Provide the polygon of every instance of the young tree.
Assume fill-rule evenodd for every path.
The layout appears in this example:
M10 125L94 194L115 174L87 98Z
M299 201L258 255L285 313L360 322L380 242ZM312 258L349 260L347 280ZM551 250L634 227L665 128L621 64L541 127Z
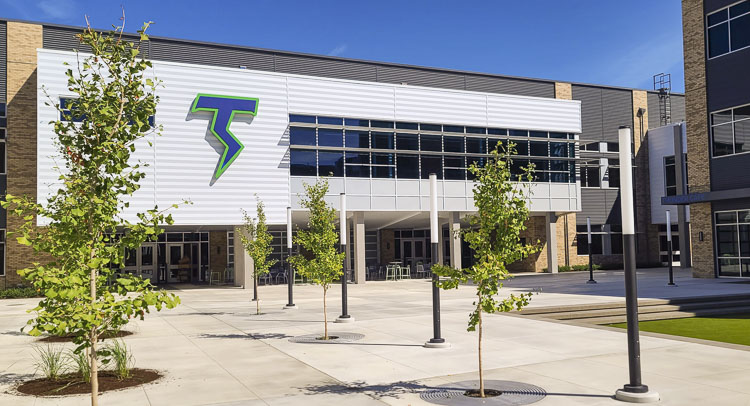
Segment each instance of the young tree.
M468 331L478 331L478 343L479 397L485 397L482 360L482 314L519 310L528 304L532 294L511 295L507 298L498 298L499 289L503 286L502 281L511 277L506 266L537 251L537 245L524 245L518 236L525 229L529 214L527 203L530 193L530 182L533 178L533 165L525 169L516 182L511 172L512 156L515 152L515 145L510 143L507 149L500 152L494 150L486 165L481 167L473 163L469 169L477 180L473 190L477 213L468 217L470 226L461 233L474 252L475 265L462 270L440 265L433 266L433 272L447 278L437 283L443 289L457 288L460 284L472 281L476 286L476 300L473 304L475 308L468 321Z
M46 260L18 272L44 295L27 324L32 327L29 334L73 335L77 354L85 350L91 366L91 405L98 405L98 360L107 363L110 359L110 351L96 347L101 334L122 328L132 317L144 318L152 306L159 310L176 306L180 298L161 290L156 290L148 281L136 276L116 273L115 269L123 265L124 251L136 249L145 241L154 241L163 230L158 225L172 224L172 216L156 208L137 214L137 221L131 222L123 216L129 196L139 189L139 182L145 175L139 163L130 162L136 142L151 132L159 133L160 129L153 129L149 121L159 100L154 92L158 82L147 77L151 62L139 57L139 45L124 40L122 25L107 33L96 32L88 26L78 38L82 46L91 48L91 55L79 55L78 66L66 70L68 90L77 96L73 102L62 105L52 98L46 105L53 105L64 118L50 123L54 129L59 162L59 185L44 204L36 202L34 196L6 196L2 204L11 214L23 217L25 223L13 232L20 244L30 246ZM45 218L49 225L41 227L34 226L36 217ZM146 40L147 22L139 32L142 40Z
M301 246L304 253L291 257L290 261L297 271L302 275L323 288L324 334L323 339L328 340L326 297L327 292L332 283L340 279L343 272L343 262L345 253L339 253L337 247L339 237L336 231L336 211L327 205L324 199L329 187L327 179L319 179L314 185L305 184L306 195L301 202L302 206L309 210L308 228L304 230L299 230L294 237L295 242Z
M257 293L257 289L259 277L269 272L271 267L279 261L273 259L269 261L268 257L273 251L271 244L273 237L268 231L264 209L264 203L258 199L256 208L257 216L257 221L251 218L246 211L243 210L243 215L244 223L242 233L240 233L240 239L243 246L246 251L253 260L254 270L253 269L254 286L256 302L256 314L260 315L259 299Z

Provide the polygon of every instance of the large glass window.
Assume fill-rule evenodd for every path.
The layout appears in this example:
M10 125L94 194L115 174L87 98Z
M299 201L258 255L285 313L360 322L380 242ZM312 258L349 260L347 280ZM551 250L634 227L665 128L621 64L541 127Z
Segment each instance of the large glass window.
M488 152L487 147L487 139L483 138L467 137L466 140L466 153L485 154Z
M608 159L607 173L609 185L609 187L614 188L620 188L620 172L619 159Z
M370 139L369 132L367 131L350 130L346 130L345 135L345 148L368 148L370 147L369 143Z
M292 176L316 176L317 172L316 151L312 150L304 150L290 149L290 172Z
M443 179L443 167L442 156L438 155L421 155L421 179L428 179L431 173L435 173L438 179Z
M446 136L444 138L444 148L445 152L461 153L465 152L464 143L464 137Z
M580 167L580 177L581 187L601 187L600 176L600 172L599 165L591 164L585 164Z
M442 138L440 135L422 134L420 138L420 142L421 142L420 146L422 151L429 151L442 152Z
M343 153L340 151L322 151L318 151L318 160L319 176L330 176L339 177L343 176L343 160Z
M395 161L394 154L386 153L372 153L372 178L395 178Z
M675 196L677 193L676 170L675 158L673 155L664 157L664 165L665 187L665 196Z
M711 115L711 127L713 156L717 157L725 155L750 152L750 106L744 106L713 113Z
M412 134L396 133L396 148L399 150L412 150L416 151L419 150L419 140L417 134Z
M708 15L706 19L708 58L712 58L743 49L750 46L750 0L746 0Z
M392 133L372 132L372 149L394 149L395 146L394 141L394 134Z
M419 155L414 155L398 154L396 157L396 165L397 177L400 179L419 179Z
M315 128L295 127L290 127L290 145L301 145L316 146L316 135Z
M318 128L318 146L335 147L343 147L343 131L339 129Z
M720 276L739 277L750 277L750 211L744 210L742 211L724 211L715 213L715 224L716 251L718 258L718 270Z

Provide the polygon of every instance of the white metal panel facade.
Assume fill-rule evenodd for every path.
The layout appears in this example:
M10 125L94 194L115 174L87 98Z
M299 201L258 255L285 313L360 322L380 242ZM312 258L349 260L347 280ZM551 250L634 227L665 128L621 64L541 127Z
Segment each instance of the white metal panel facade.
M157 108L156 122L165 128L161 137L150 136L153 148L142 142L134 157L149 165L142 187L132 199L128 217L158 204L161 208L188 198L192 203L173 211L177 225L232 225L241 223L241 209L255 210L255 195L266 203L269 223L285 223L285 209L299 190L290 186L288 154L288 114L328 115L370 119L401 120L475 126L488 126L579 133L580 129L580 102L574 101L502 95L312 77L237 69L154 61L154 73L165 85L157 91L161 99ZM75 64L75 53L39 49L38 136L38 200L45 201L55 184L53 132L49 122L58 115L52 107L46 106L41 86L54 98L67 95L63 62ZM257 116L236 115L230 129L245 148L219 179L212 178L224 146L208 131L210 114L189 112L198 93L259 98ZM332 183L332 192L356 191L358 210L420 210L423 193L418 180L406 195L398 193L409 181L379 180L345 183L343 178ZM532 198L532 210L580 211L580 198L577 185L544 185L534 187L544 189L540 202ZM452 210L472 210L471 185L465 183L465 196L452 196L450 205ZM559 186L565 186L565 193L557 189L552 197L549 192Z
M674 156L674 126L681 126L682 130L683 144L683 153L687 152L686 136L684 123L680 124L673 124L648 130L649 176L650 190L651 220L652 224L666 224L666 211L669 210L673 223L677 223L677 207L673 205L661 205L661 198L666 195L665 186L665 171L664 158L668 156ZM686 211L687 216L687 221L689 221L689 206Z

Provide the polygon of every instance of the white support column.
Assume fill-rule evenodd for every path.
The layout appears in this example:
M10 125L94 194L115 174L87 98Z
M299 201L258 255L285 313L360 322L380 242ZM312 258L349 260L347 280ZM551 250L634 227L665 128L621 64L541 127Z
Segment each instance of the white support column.
M558 273L557 243L556 226L557 216L553 211L546 214L546 225L545 229L546 231L547 253L547 269L549 273Z
M364 212L353 212L352 224L354 229L354 280L356 284L364 284L366 280L366 258L365 235Z
M239 235L244 232L242 226L236 226L234 230L235 241L234 246L234 270L235 276L234 280L235 286L240 286L246 289L253 289L254 280L252 276L254 270L252 259L247 252L242 246Z
M451 212L449 220L450 240L450 256L451 266L455 269L462 269L461 258L461 239L460 234L457 233L461 226L459 214L458 212Z

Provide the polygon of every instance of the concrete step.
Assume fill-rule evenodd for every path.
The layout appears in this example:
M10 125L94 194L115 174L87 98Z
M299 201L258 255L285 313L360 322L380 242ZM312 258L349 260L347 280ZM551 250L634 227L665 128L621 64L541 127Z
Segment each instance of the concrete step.
M676 304L666 304L639 306L639 314L644 314L670 312L688 311L704 309L722 309L747 306L750 306L750 300L734 300L730 301L705 302ZM584 319L593 317L622 316L626 315L626 308L623 306L615 308L591 310L573 311L567 311L555 313L546 313L542 317L564 320Z
M661 320L693 317L698 316L710 316L743 313L750 313L750 306L716 309L699 309L691 311L676 311L656 313L639 314L639 321ZM626 315L616 316L596 317L574 320L578 322L601 325L603 324L622 323L626 322Z

